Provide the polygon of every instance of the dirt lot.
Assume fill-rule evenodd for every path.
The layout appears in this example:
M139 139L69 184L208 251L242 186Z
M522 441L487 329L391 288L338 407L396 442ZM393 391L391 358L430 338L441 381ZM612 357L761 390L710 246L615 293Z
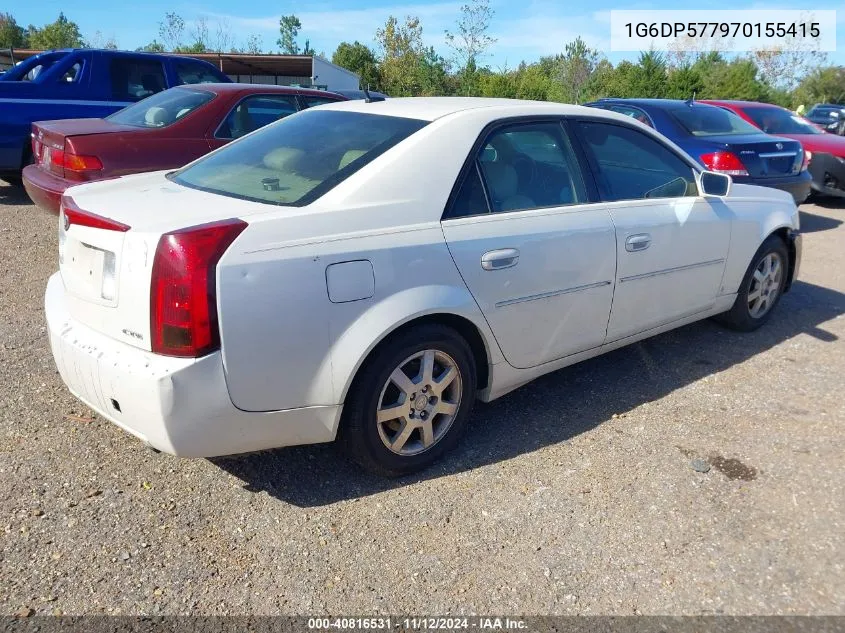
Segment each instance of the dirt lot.
M45 334L42 299L46 280L56 266L55 218L32 207L21 190L0 187L0 613L262 614L487 613L630 614L634 613L845 614L845 411L842 395L845 384L845 206L804 206L805 253L800 280L766 328L747 336L729 332L710 322L699 323L550 375L490 405L478 406L462 448L425 476L389 482L369 477L337 457L331 446L303 447L226 460L182 460L153 453L76 402L65 390L54 368Z

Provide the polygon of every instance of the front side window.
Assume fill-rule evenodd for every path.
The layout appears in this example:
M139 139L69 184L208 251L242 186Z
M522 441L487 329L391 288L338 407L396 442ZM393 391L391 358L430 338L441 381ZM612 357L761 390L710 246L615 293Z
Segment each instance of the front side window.
M174 88L156 94L140 102L129 106L107 117L108 120L118 124L144 128L161 128L172 124L214 99L214 93L201 90L193 90L185 88Z
M587 150L592 154L593 164L602 198L608 201L697 196L698 191L692 167L663 144L644 133L625 126L594 122L579 122L577 125Z
M217 138L238 138L296 112L297 108L294 96L256 95L242 100L233 108L224 120L216 134Z
M216 83L221 81L221 77L215 73L214 69L203 63L192 61L179 60L174 62L174 66L178 79L181 84L189 84Z
M492 212L506 212L537 208L562 206L585 202L587 197L579 165L568 139L559 123L531 123L514 125L498 129L490 134L476 158L479 172L483 178ZM454 210L451 217L475 214L482 202L474 176L471 171L463 186L470 190L460 192L455 204L464 204L463 208Z
M128 101L138 101L144 98L162 91L167 87L163 67L161 62L137 58L119 56L111 59L110 70L112 95L115 100Z
M734 135L763 134L760 130L732 112L726 110L719 107L707 105L686 105L670 110L671 115L693 136L700 137Z
M388 150L424 127L428 122L415 119L316 109L303 111L295 116L285 118L253 135L238 140L186 167L171 176L174 181L185 186L231 197L288 206L299 206L310 203Z

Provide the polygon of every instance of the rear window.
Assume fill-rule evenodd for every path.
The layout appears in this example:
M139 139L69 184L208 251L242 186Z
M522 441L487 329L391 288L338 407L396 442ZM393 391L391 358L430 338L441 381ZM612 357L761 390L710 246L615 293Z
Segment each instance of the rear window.
M688 132L697 137L733 135L764 134L759 129L748 123L738 116L719 107L698 105L700 106L686 106L674 109L670 111L672 115Z
M425 126L427 122L420 120L351 112L308 110L286 118L232 143L172 175L172 180L185 186L231 197L288 206L302 206L316 199L386 151Z
M186 116L214 98L214 94L208 91L194 90L183 88L174 88L154 95L127 107L107 117L110 121L119 124L145 128L161 128L170 125Z
M767 134L823 134L823 132L800 117L788 111L777 108L765 108L755 107L745 109L746 114Z
M38 81L52 66L66 57L70 53L66 52L54 52L50 53L44 53L30 58L9 69L3 76L3 80L14 81Z

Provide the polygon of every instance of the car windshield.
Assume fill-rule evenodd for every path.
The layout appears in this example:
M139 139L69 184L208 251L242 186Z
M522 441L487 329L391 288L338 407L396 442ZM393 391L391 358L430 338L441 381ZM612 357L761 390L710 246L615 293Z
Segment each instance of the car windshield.
M824 133L806 120L786 110L772 107L770 108L754 107L745 109L746 114L767 134L820 134Z
M761 130L748 123L738 116L721 108L715 106L698 105L694 106L685 106L673 109L671 112L681 125L694 136L700 137L711 136L762 134Z
M214 93L202 90L196 90L178 87L154 94L107 117L109 121L119 124L145 128L161 128L170 125L186 116L214 98Z
M300 206L311 202L344 180L383 153L425 126L427 121L362 113L319 109L304 111L285 118L240 139L170 176L177 183L201 190L237 198L289 206Z

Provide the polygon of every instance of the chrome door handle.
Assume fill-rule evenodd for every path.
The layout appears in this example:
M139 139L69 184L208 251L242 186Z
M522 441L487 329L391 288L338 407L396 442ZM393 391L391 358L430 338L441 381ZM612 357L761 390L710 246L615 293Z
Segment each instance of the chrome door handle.
M489 251L483 254L481 258L481 265L484 270L492 271L515 266L519 260L519 251L515 248L504 249Z
M651 236L648 234L636 234L627 238L625 243L626 251L631 252L636 252L645 250L650 246L651 240Z

